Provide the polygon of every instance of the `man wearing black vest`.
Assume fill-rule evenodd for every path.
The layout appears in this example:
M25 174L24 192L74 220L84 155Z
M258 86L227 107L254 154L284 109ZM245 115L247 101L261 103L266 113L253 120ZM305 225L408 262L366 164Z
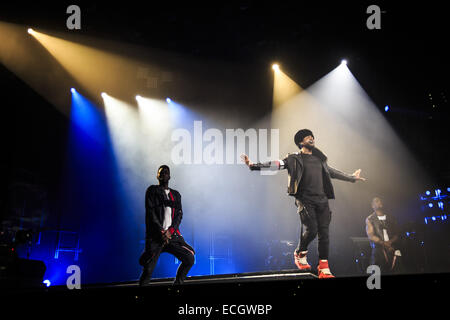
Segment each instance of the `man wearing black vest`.
M397 271L400 271L400 261L401 253L399 249L399 230L396 220L390 215L384 213L382 200L376 196L372 201L372 208L374 212L366 218L366 232L370 241L372 249L371 262L372 265L378 265L383 273L389 273Z
M242 155L242 159L251 170L277 170L288 169L288 195L295 197L295 201L304 231L300 236L299 244L294 253L294 260L297 267L301 270L312 270L306 259L308 245L318 236L318 243L319 259L318 270L319 278L334 278L328 265L329 245L329 227L331 216L328 200L335 198L333 187L331 182L331 178L352 182L366 180L360 176L361 169L357 170L351 175L342 172L327 165L327 158L315 145L315 137L310 129L302 129L297 132L294 138L294 142L300 149L300 153L292 153L282 160L253 164L247 155Z
M147 189L145 197L145 203L146 215L145 219L146 225L146 235L145 250L139 260L140 265L144 268L139 280L139 285L144 286L150 283L151 276L161 253L166 252L173 254L181 263L178 269L174 284L183 284L188 272L194 264L194 249L186 243L180 232L179 227L183 214L181 202L181 196L179 192L168 187L168 183L170 179L170 170L168 166L163 165L159 167L157 174L159 185L152 185Z

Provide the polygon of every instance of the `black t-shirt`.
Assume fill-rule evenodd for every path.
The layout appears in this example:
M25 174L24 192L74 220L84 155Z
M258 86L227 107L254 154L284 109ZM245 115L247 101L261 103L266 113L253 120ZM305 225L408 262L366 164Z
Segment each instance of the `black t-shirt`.
M299 199L319 203L324 202L328 200L326 195L324 191L323 182L323 171L322 164L321 160L317 157L313 155L301 153L303 161L303 169L302 178L300 183L299 194Z

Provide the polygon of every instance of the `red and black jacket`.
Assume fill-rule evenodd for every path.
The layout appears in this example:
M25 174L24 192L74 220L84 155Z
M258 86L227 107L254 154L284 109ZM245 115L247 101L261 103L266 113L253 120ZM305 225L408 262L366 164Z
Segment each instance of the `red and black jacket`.
M167 201L165 195L164 188L158 185L151 185L146 192L145 198L146 220L146 239L155 239L160 240L163 229L163 225L165 209L166 205L172 207L172 223L168 230L173 234L174 233L181 235L179 228L183 215L181 201L181 196L179 192L171 188Z

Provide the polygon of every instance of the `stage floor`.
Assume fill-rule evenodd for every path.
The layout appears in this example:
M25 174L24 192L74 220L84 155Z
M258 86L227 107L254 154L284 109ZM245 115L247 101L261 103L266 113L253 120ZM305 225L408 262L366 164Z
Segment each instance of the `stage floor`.
M206 276L188 276L184 284L185 285L215 284L226 283L240 283L260 281L262 282L269 281L299 280L304 279L318 279L317 275L310 272L301 272L298 270L280 270L278 271L243 273ZM171 286L175 278L156 278L146 287L165 286ZM128 282L112 284L102 286L125 287L129 287L138 286L137 280L133 282Z

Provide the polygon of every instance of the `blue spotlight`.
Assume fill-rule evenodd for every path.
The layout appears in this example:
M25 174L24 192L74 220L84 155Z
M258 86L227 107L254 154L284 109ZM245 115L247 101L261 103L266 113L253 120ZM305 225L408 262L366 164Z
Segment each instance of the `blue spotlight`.
M425 222L426 225L428 222L427 218L424 218Z
M432 193L430 191L426 191L426 195L430 195Z
M71 88L71 92L74 93L76 92L75 88Z
M436 217L434 216L433 216L430 218L434 221L436 221Z
M173 101L171 99L167 97L166 100L167 103L171 103Z
M47 279L43 281L43 284L47 285L45 286L47 287L51 286L51 284L50 280Z
M428 205L430 209L431 208L433 207L433 203L429 203Z
M450 187L448 187L447 190L447 192L450 192Z
M384 109L386 113L387 112L389 111L389 107L387 104Z

